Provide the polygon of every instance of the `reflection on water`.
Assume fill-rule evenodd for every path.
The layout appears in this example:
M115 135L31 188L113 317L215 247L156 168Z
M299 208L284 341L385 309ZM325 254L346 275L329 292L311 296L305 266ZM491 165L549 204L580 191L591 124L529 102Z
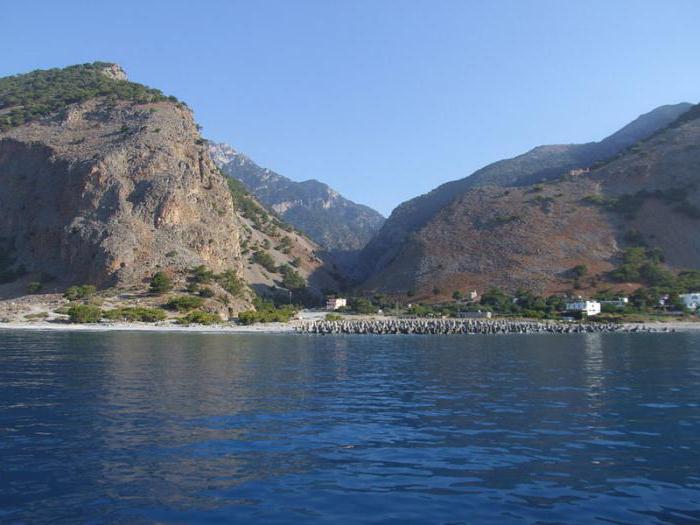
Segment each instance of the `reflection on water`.
M155 522L261 521L267 523L421 522L558 523L682 523L700 520L700 340L694 335L591 334L579 336L356 337L250 336L117 333L89 334L0 333L0 522Z

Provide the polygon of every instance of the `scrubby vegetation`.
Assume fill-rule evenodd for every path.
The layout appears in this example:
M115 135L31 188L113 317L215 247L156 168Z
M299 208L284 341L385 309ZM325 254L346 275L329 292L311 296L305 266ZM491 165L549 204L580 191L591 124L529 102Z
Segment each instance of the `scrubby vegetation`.
M100 62L73 66L62 69L39 70L26 74L0 78L0 131L4 131L62 110L69 104L78 103L97 97L105 97L113 101L122 100L140 103L148 103L169 100L177 102L176 97L167 97L160 91L137 83L109 78L100 72L112 64Z
M674 278L673 274L661 265L663 261L663 255L660 250L643 247L632 247L624 250L622 264L608 274L612 279L619 282L640 282L650 286L670 285Z
M264 230L266 225L270 220L270 215L252 196L241 182L234 178L225 175L235 208L240 212L242 216L250 220L258 230Z
M214 280L215 276L214 272L204 265L200 265L190 270L190 275L189 280L194 283L201 284L210 284Z
M235 270L231 269L217 274L204 265L190 269L188 280L187 291L191 293L197 293L202 297L209 298L215 295L213 290L207 286L201 286L217 283L227 292L232 295L238 297L242 296L246 288L245 282L240 278Z
M238 319L241 324L247 325L264 322L288 322L296 312L295 308L291 305L277 306L272 302L261 298L257 298L254 303L257 310L243 311L238 314Z
M175 310L181 312L187 312L199 308L203 305L204 301L201 297L193 296L179 296L171 299L165 304L165 308L171 310Z
M96 287L92 285L81 285L79 286L71 286L64 292L63 297L71 301L74 301L86 299L92 297L96 292Z
M83 304L76 304L69 307L67 311L68 316L71 323L99 323L102 317L102 311L98 306Z
M263 250L256 250L251 258L252 262L261 266L269 272L272 273L277 273L277 268L273 259L269 254L269 253Z
M173 289L173 285L172 280L169 275L162 271L158 271L152 278L150 282L149 289L151 293L158 295L165 293Z
M293 291L298 291L304 289L306 286L306 282L303 277L290 266L288 265L281 265L278 270L283 275L282 285L286 288Z
M694 219L700 219L700 208L687 201L687 195L695 189L694 185L689 186L652 191L642 190L632 194L622 195L618 197L605 197L601 195L589 195L583 198L583 202L587 204L599 206L603 208L623 215L629 219L633 219L641 208L645 201L649 199L657 199L669 205L675 205L674 209L678 212Z
M216 314L199 310L193 310L186 315L178 319L177 322L179 324L196 324L207 325L218 324L222 322L220 317Z
M379 306L368 299L364 298L351 298L348 302L348 307L342 310L360 314L374 314L378 312Z
M151 323L166 320L166 312L158 308L136 307L122 307L117 309L108 310L103 313L104 319L133 322L135 321Z
M242 296L247 287L243 279L239 277L237 273L233 270L227 270L216 276L216 280L223 289L230 294L237 297Z

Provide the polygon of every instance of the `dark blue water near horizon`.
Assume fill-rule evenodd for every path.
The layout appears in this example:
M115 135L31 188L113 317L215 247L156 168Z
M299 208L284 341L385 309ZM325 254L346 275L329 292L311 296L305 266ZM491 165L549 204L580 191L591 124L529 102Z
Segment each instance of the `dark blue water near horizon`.
M0 331L0 523L566 523L679 523L700 523L700 334L620 334L421 337L324 337L281 335L219 335L155 333L52 333Z

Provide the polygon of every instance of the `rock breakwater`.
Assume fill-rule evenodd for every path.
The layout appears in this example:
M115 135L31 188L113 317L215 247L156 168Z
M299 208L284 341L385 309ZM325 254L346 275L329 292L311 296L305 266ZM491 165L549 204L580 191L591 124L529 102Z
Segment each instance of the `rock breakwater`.
M610 323L573 323L512 320L455 320L392 319L388 320L349 320L333 321L319 320L303 323L296 327L296 333L329 335L334 334L395 335L447 335L470 334L518 334L541 333L567 334L574 333L647 332L670 332L668 328L655 328L642 325L632 326Z

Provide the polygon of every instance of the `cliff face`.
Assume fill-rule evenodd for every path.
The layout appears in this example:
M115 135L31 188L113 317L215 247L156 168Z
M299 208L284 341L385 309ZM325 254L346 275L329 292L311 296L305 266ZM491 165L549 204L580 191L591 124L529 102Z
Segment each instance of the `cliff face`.
M8 129L0 135L0 235L5 253L30 272L43 272L68 282L90 282L105 286L115 285L126 286L139 283L159 269L178 271L201 263L218 270L241 269L239 239L240 224L226 182L212 163L189 109L182 104L159 97L152 101L120 100L119 96L99 94ZM120 68L106 67L106 77L121 88L126 83Z
M366 206L355 203L345 198L328 186L315 180L296 182L269 170L261 167L226 144L211 144L210 149L211 156L226 174L242 182L258 200L276 213L288 223L302 231L326 250L360 250L378 230L384 222L384 218L376 211Z
M139 281L161 268L181 269L202 263L220 270L238 267L240 257L238 223L226 184L209 158L205 147L197 144L199 136L190 111L169 102L140 105L122 102L110 103L98 99L70 106L63 115L15 128L0 136L0 235L14 247L18 261L30 271L40 271L71 280L84 280L102 285L129 284Z
M618 264L621 249L636 243L661 248L670 266L700 268L700 156L700 111L692 110L699 114L646 135L647 139L592 169L570 170L567 174L535 184L516 180L506 185L477 184L456 194L438 209L426 214L418 206L414 215L424 213L421 220L402 230L391 218L381 232L390 234L392 226L401 241L380 250L374 240L362 255L376 250L378 262L363 284L364 288L400 293L412 290L429 295L434 287L447 296L454 290L475 289L482 291L494 285L513 292L520 287L542 293L570 291L572 286L570 270L580 264L587 266L589 275L602 277ZM525 181L531 172L523 170Z
M516 187L554 180L573 169L589 167L595 163L611 158L639 140L645 139L672 122L692 106L686 103L660 107L640 117L610 136L598 142L583 144L571 144L539 146L522 155L493 163L475 172L466 178L446 183L428 193L402 203L392 213L378 233L361 252L355 278L359 281L369 279L376 283L376 276L385 273L384 269L401 256L406 241L410 243L412 236L438 217L444 209L474 189L487 186Z

